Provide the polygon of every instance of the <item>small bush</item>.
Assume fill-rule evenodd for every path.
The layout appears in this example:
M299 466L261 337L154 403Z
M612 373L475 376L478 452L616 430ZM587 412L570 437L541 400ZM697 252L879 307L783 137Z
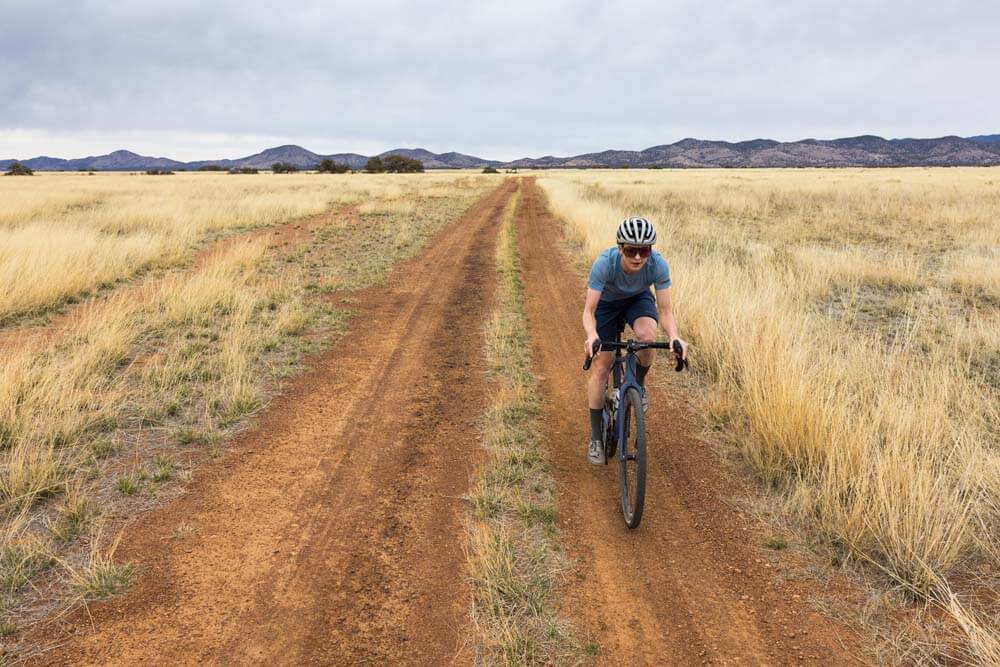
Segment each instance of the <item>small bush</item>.
M393 173L420 173L424 171L424 166L419 160L407 158L399 155L392 154L385 157L382 161L386 172Z
M29 167L17 161L15 161L9 165L8 170L4 175L13 176L30 176L34 174L34 171Z
M487 174L497 174L500 172L495 168L490 166L486 166L482 171L482 173Z
M151 169L145 171L146 175L173 175L174 173L173 171L165 169Z
M254 175L259 173L259 170L257 168L249 167L236 167L229 169L228 173L235 175Z
M272 172L276 174L295 173L299 171L298 167L290 163L286 162L277 162L272 164Z
M217 165L205 165L198 167L198 171L225 171L224 167Z
M347 173L350 169L349 165L345 163L336 162L329 158L327 158L322 160L317 167L317 171L320 173L325 173L340 174Z

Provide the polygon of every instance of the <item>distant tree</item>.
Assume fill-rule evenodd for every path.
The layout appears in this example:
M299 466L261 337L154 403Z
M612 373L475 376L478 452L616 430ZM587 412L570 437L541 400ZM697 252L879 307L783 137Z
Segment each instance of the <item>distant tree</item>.
M34 174L33 170L29 167L23 164L18 161L14 161L9 165L8 170L4 175L13 176L30 176Z
M412 173L423 172L424 168L422 162L402 156L392 154L385 157L383 160L385 171L392 173Z
M495 168L490 166L486 166L482 171L482 173L487 174L497 174L500 172Z
M290 163L284 162L277 162L272 165L272 172L277 174L290 173L294 173L299 171L298 167Z
M173 171L164 169L152 169L145 171L146 175L173 175L174 173Z
M378 156L373 156L367 162L364 171L368 173L381 173L385 171L385 168L382 161Z
M258 174L259 172L258 168L248 167L234 167L228 170L228 174Z
M321 161L316 170L320 173L325 173L340 174L347 173L350 169L349 165L345 163L336 162L329 158L326 158Z
M224 167L217 165L211 164L213 165L205 165L198 167L198 171L225 171Z

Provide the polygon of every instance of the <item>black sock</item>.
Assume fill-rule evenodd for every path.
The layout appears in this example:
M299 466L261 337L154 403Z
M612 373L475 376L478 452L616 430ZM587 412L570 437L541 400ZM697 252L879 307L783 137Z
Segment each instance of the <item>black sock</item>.
M590 409L590 418L592 431L591 440L603 440L603 409Z
M651 366L645 366L637 362L636 365L636 379L639 385L644 387L645 380Z

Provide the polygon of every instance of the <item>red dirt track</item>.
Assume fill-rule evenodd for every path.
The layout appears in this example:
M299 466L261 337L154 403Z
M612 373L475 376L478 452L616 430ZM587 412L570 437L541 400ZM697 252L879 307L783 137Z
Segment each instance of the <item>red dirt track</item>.
M358 293L358 311L332 349L310 360L313 370L291 383L221 460L201 468L185 494L127 527L117 557L138 564L141 574L129 594L35 629L27 639L54 647L31 661L35 664L229 664L440 665L473 663L464 554L463 501L479 450L480 420L488 404L482 334L493 305L495 240L504 208L519 188L522 194L516 214L533 357L544 400L544 443L559 489L559 536L576 565L564 595L563 610L601 650L595 662L608 665L769 664L853 664L852 635L808 608L809 583L778 580L760 545L760 527L725 500L743 495L740 484L724 472L716 456L696 438L697 422L682 398L661 387L651 389L649 482L643 524L633 532L624 527L618 503L616 469L588 465L583 448L587 434L580 320L584 284L559 251L559 233L532 178L507 180L436 237L423 255L398 265L386 285ZM184 523L197 531L179 538L170 537ZM663 357L652 374L674 373Z
M620 509L616 466L594 467L585 460L585 445L589 434L582 363L584 338L580 322L585 284L557 250L560 238L540 189L529 180L524 186L518 219L529 325L541 388L548 402L544 420L545 439L559 489L560 532L571 555L577 559L580 581L569 594L565 607L602 650L599 662L610 665L765 664L853 664L855 660L840 644L852 637L807 606L808 587L801 583L777 583L761 549L757 526L723 500L741 496L739 485L724 473L716 456L697 439L697 423L682 399L650 386L651 408L647 416L648 452L647 496L642 524L633 532L625 527ZM663 355L649 377L674 372L670 360Z
M201 471L186 495L128 528L118 555L141 566L140 582L125 597L74 615L64 629L40 628L36 640L58 636L59 648L41 658L47 664L260 664L441 664L470 662L465 642L469 593L463 579L462 496L468 486L486 394L482 360L483 325L492 307L495 236L501 214L517 183L508 181L438 236L422 256L399 265L388 285L359 294L360 311L332 350L311 361L314 368L268 408L255 429L243 435L224 460ZM198 532L180 539L169 538L181 523L191 523Z

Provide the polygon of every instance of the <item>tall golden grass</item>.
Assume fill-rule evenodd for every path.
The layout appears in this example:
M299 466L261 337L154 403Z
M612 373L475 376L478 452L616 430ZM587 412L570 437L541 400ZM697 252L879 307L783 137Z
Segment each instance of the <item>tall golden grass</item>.
M357 289L383 280L395 260L414 254L435 231L456 218L493 185L484 177L450 174L355 176L266 176L241 178L212 175L179 175L169 184L154 178L109 175L84 178L74 175L42 176L18 196L25 223L0 226L0 233L19 234L24 245L6 256L0 249L0 276L5 262L20 261L25 254L46 259L48 241L67 257L77 238L64 232L84 230L96 256L113 256L118 236L102 230L114 218L124 227L157 236L187 235L184 259L218 235L293 220L307 213L352 208L324 218L293 246L270 245L267 236L252 235L218 244L199 258L158 274L137 287L123 282L77 305L72 317L46 328L16 322L0 330L0 564L0 625L18 617L20 594L37 574L56 563L93 569L75 537L84 532L97 542L92 525L98 507L119 520L136 512L136 497L150 497L176 472L170 449L179 445L220 444L228 428L238 426L276 390L277 377L296 371L296 359L321 344L302 335L331 327L338 319L324 295L333 289ZM65 207L85 200L77 189L102 189L105 213L90 220L68 219L78 215ZM34 283L59 283L63 267L56 262L32 264ZM158 221L131 219L120 210L137 211L162 198ZM211 189L222 188L218 208L210 213ZM257 199L251 209L241 209L237 201L244 195ZM39 184L51 186L52 205ZM118 276L127 277L129 268L120 262ZM188 459L206 455L204 450L185 453ZM364 212L355 210L361 202L373 202ZM79 257L75 261L94 264L100 261Z
M417 186L449 196L455 176L451 174L426 174L420 182L384 175L288 175L232 176L221 174L192 173L163 177L117 174L46 174L27 179L2 179L0 188L0 285L0 323L20 315L40 312L131 276L146 268L178 265L188 260L204 240L246 229L273 225L328 210L334 206L365 202L366 206L387 206L402 210L413 205L404 198Z
M670 261L681 333L693 343L692 357L710 382L704 404L709 419L729 434L760 478L783 492L791 509L820 528L844 554L874 564L898 584L946 609L964 634L964 658L979 663L997 659L998 618L968 607L969 581L979 566L1000 568L1000 414L1000 298L997 257L1000 250L1000 169L902 169L888 170L631 171L550 174L540 180L556 213L567 221L591 257L613 243L615 224L626 215L649 215L660 229L660 249Z

